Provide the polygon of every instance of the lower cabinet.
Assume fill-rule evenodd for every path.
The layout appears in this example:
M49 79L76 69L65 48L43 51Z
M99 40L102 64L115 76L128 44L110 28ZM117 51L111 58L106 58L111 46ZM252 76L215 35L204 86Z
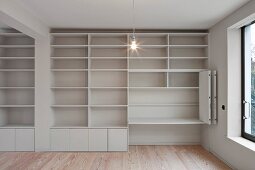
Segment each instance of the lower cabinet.
M127 129L102 129L96 128L98 129L51 129L51 150L54 151L127 151L128 149L128 133Z
M51 129L51 150L54 151L68 151L69 149L69 129Z
M35 150L34 139L34 129L16 129L16 151L33 151Z
M108 151L127 151L128 149L128 133L127 129L108 129Z
M0 151L15 151L15 129L0 129L0 137L1 135L0 142Z
M69 150L72 151L86 151L90 150L88 148L89 143L88 145L88 136L89 130L87 129L70 129L69 132L70 138L69 142L70 142L69 146Z
M107 129L89 129L89 151L107 151Z
M0 142L0 151L34 151L34 129L0 129L0 137L1 135Z
M88 151L88 129L51 129L51 150L54 151Z

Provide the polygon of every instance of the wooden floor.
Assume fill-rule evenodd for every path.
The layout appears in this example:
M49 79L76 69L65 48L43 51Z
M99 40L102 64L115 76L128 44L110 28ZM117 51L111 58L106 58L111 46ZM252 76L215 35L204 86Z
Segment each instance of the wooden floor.
M0 152L0 170L42 170L40 169L47 170L53 169L62 170L127 170L186 170L225 170L230 168L228 167L214 156L206 151L200 146L130 146L129 152Z

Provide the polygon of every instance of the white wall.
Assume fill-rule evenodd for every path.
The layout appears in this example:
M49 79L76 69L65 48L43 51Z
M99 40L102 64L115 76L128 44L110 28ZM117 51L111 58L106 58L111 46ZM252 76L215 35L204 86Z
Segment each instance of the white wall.
M233 116L230 115L236 115L240 116L239 122L241 119L241 101L240 97L241 91L240 75L241 77L240 67L241 61L240 54L240 48L233 48L240 42L240 38L235 39L237 43L228 44L228 37L232 36L240 35L240 31L236 30L228 31L228 28L232 26L247 17L255 13L255 1L252 0L244 6L218 23L210 29L210 68L218 71L218 125L209 126L204 126L202 133L202 142L203 146L222 159L233 167L242 170L250 170L254 169L255 161L255 152L248 149L227 138L229 135L233 134L228 128L230 124L228 121L228 115L230 120ZM226 109L225 111L221 109L221 105L226 105ZM238 58L233 55L233 50L237 54ZM236 129L240 130L240 125L239 123ZM240 131L236 133L240 135ZM233 67L235 65L238 67Z
M51 77L50 66L50 39L48 38L41 38L35 40L35 95L35 151L49 151L50 149L50 136L49 132L50 122L51 108L50 110L51 101L48 99L51 99L50 82L51 82L50 77Z
M40 38L46 36L48 36L49 32L49 27L47 26L43 23L36 17L19 4L17 0L1 0L0 3L0 20L5 24L34 38Z

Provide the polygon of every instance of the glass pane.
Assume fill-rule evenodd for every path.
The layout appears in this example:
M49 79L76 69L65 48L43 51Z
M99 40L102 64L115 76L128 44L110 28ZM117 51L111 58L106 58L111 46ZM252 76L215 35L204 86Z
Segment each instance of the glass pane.
M245 28L245 102L246 100L245 109L245 116L244 114L245 120L245 132L253 136L255 136L255 24L253 24Z

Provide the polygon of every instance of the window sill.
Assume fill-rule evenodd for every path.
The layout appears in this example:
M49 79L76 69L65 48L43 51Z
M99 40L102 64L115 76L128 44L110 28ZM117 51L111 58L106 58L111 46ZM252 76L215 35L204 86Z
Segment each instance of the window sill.
M255 143L242 137L228 137L228 139L230 139L232 141L236 142L236 143L241 145L249 149L250 150L255 152Z

